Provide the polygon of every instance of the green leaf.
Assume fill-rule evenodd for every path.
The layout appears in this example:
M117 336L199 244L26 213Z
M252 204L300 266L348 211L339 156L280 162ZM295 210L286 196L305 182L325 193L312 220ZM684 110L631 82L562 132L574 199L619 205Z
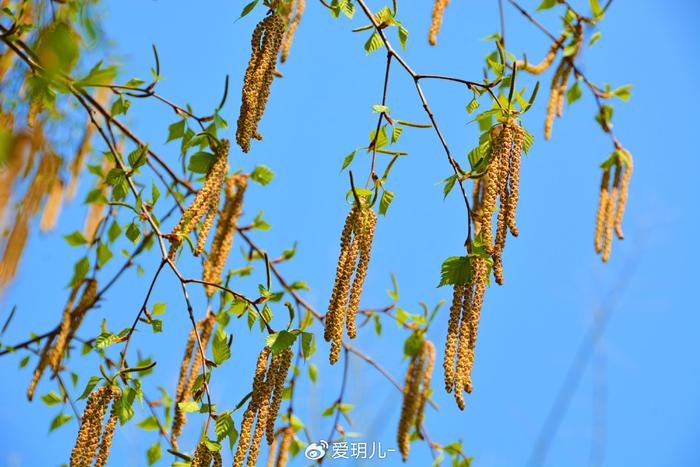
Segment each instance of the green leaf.
M207 174L209 171L215 160L215 156L210 153L201 151L191 155L188 166L188 170L194 173Z
M147 451L147 457L148 465L150 466L156 463L162 456L162 449L160 443L161 442L157 442L151 446Z
M316 349L315 340L315 334L308 332L301 332L302 340L302 351L304 359L308 359L314 354Z
M152 314L153 315L155 316L160 315L164 313L166 309L166 304L164 303L157 303L153 305Z
M136 391L130 387L123 388L121 397L114 403L115 405L114 409L120 420L120 424L123 425L129 421L134 415L133 403L136 397Z
M397 125L393 127L393 129L391 139L391 143L393 144L397 142L403 131L403 127Z
M573 86L568 89L567 94L567 101L569 105L570 105L579 99L582 95L582 93L578 81L576 81Z
M599 17L603 15L603 10L600 5L598 1L599 0L589 0L590 6L594 17Z
M438 287L441 287L445 285L462 285L467 284L471 277L471 265L468 257L464 256L454 256L446 259L443 263L441 269L441 279Z
M318 382L317 381L317 375L318 371L316 365L312 364L314 363L309 363L308 368L308 372L310 380L314 383Z
M78 398L77 400L79 400L86 399L92 391L97 384L98 382L102 380L102 378L97 376L92 376L88 382L83 392Z
M230 349L228 343L229 338L227 333L223 329L219 327L216 332L212 344L212 351L214 362L219 365L230 358L231 354Z
M122 114L126 115L130 107L131 101L122 97L124 96L119 96L119 98L115 100L111 107L110 112L111 116L117 116Z
M157 420L154 416L150 416L137 423L137 426L145 430L152 430L154 431L159 430L159 425Z
M469 103L466 108L467 112L470 114L474 112L479 106L480 105L478 100L475 96Z
M370 37L364 45L364 48L367 54L369 54L384 46L383 42L379 34L375 31Z
M126 234L127 238L133 242L135 244L138 239L139 238L141 233L139 228L137 224L133 223L131 223L127 229Z
M456 175L452 175L441 182L444 184L443 191L445 200L453 188L455 184L457 179Z
M89 260L87 256L85 256L78 261L74 266L74 274L69 285L73 286L77 284L83 280L87 274L90 268L90 264Z
M78 246L83 245L88 243L87 239L85 239L84 235L79 231L74 231L73 233L63 236L70 246Z
M247 15L254 9L258 2L258 0L253 0L244 7L240 15L239 19L244 17Z
M256 182L264 186L271 182L275 175L274 172L267 167L263 165L259 165L252 171L251 175L251 179Z
M390 205L394 198L394 193L385 189L380 200L379 214L385 215Z
M378 104L374 104L372 108L373 109L373 113L388 113L390 110L391 109L387 106Z
M229 444L232 449L234 444L238 437L238 435L230 412L228 411L220 414L217 418L215 424L215 430L217 437L217 441L221 441L228 436L229 439Z
M555 6L558 2L558 0L543 0L541 4L538 6L537 11L539 11L549 9Z
M423 346L424 339L421 333L414 332L404 341L404 355L408 357L412 357L418 354Z
M148 145L140 146L133 151L128 155L128 160L130 165L134 170L142 166L147 163L148 149Z
M344 158L341 170L341 172L347 168L353 160L355 156L356 152L357 151L353 151L350 153Z
M598 31L592 35L590 40L588 45L592 47L602 36L602 32Z
M108 237L110 241L112 243L121 235L122 229L116 220L114 220L110 226L107 233L108 233Z
M178 408L184 412L195 412L199 411L199 404L195 401L185 401L187 402L182 402L178 403Z
M117 73L117 66L109 66L105 68L102 68L102 61L100 61L91 69L87 75L76 83L77 86L94 85L107 85L113 82Z
M283 330L272 334L266 337L266 343L268 347L272 350L273 354L277 354L285 349L290 347L296 341L297 335L285 330Z
M100 242L97 248L97 252L98 264L101 266L105 265L113 256L113 254L107 244Z
M401 46L404 51L406 50L406 45L409 34L406 28L399 24L398 29L398 35L400 43Z
M185 129L186 123L185 119L184 119L170 125L168 129L168 138L166 143L183 137L185 133Z
M51 406L58 404L63 402L63 398L53 391L50 391L50 392L41 397L41 399L46 405Z
M49 432L53 431L63 425L74 418L70 415L68 415L61 413L60 413L51 421Z
M625 85L613 91L613 95L619 98L624 101L628 101L631 96L631 91L632 85Z

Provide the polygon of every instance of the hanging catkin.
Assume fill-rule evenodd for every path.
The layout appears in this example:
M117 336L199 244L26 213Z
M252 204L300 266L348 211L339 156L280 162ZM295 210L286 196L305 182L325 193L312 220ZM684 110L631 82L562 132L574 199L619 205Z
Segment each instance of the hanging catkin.
M214 313L208 312L207 316L197 323L196 330L191 328L187 341L178 379L178 384L176 392L176 402L171 431L171 443L177 450L177 441L187 420L186 413L179 408L179 403L189 401L192 397L192 393L195 381L200 374L204 362L201 351L197 343L197 337L195 333L199 332L199 340L201 343L202 349L206 349L214 327L215 317ZM192 364L190 368L190 361Z
M266 438L268 445L272 444L274 440L274 427L281 405L284 389L284 385L294 352L289 348L287 348L279 354L279 366L273 380L272 397L270 405L270 412L268 416L266 427Z
M206 177L205 183L197 193L191 205L184 211L180 220L169 235L171 243L169 255L172 260L184 238L189 235L203 216L205 217L200 230L194 254L198 255L203 249L209 232L219 208L221 191L227 170L229 143L225 138L215 148L214 161Z
M503 267L502 256L505 248L508 229L514 235L518 234L516 223L516 213L519 196L519 182L521 155L523 148L525 130L519 125L510 120L496 126L491 130L490 139L491 159L486 174L475 182L474 194L476 210L472 211L476 233L481 233L485 249L488 253L492 254L494 275L497 283L503 284ZM499 201L495 240L493 234L493 215Z
M203 281L217 284L221 282L223 269L231 249L233 237L237 226L238 220L242 212L244 194L247 186L248 177L244 175L234 175L226 180L225 197L225 203L218 219L215 234L211 245L209 254L203 265ZM215 292L216 288L212 286L205 286L206 292L210 297Z
M264 403L264 394L266 390L266 382L265 377L267 370L269 356L271 352L268 347L264 347L258 357L252 387L252 392L249 403L243 416L241 423L237 449L234 457L233 466L238 467L242 466L251 443L250 437L254 422L260 408Z
M470 257L471 271L471 276L467 284L458 284L454 286L453 302L450 311L450 315L443 367L445 371L445 386L448 393L454 391L454 396L458 406L463 411L464 405L463 391L470 393L472 389L471 373L474 361L474 352L480 316L488 278L488 267L487 260L480 257Z
M32 400L36 387L48 365L57 373L60 369L60 364L65 356L68 347L88 310L94 305L97 291L97 282L93 279L86 279L83 293L77 305L73 305L81 284L74 285L63 313L63 318L57 333L48 338L40 354L40 358L27 391L28 400Z
M283 64L287 60L294 36L302 17L305 7L306 0L296 0L289 3L289 17L291 14L292 6L295 6L294 16L288 21L287 28L282 43L282 49L280 55L280 60Z
M356 338L356 326L355 321L357 312L370 258L371 248L376 226L376 214L372 209L353 206L348 215L341 236L341 250L337 266L336 277L325 321L324 339L331 342L330 361L331 365L337 362L342 342L343 323L345 322L349 338Z
M629 185L633 170L633 161L632 156L625 148L618 147L609 160L603 166L603 171L600 188L600 195L596 218L595 246L596 252L602 255L602 261L607 262L610 257L614 231L619 239L623 239L622 220L628 197ZM611 170L614 170L613 175L611 184Z
M445 9L449 2L449 0L435 0L432 12L431 18L431 22L429 30L428 38L429 44L433 46L437 44L437 36L440 30L442 23Z
M434 363L435 353L434 345L428 341L424 341L422 346L411 358L407 372L403 392L403 400L401 414L397 431L397 442L404 461L407 459L410 447L410 433L411 427L415 426L416 430L420 435L424 407L430 392L430 385Z
M275 467L286 467L289 459L289 453L294 436L294 429L290 426L288 426L283 429L281 437L279 444L279 448L275 465Z
M104 417L111 400L119 398L119 390L110 386L102 386L88 397L85 410L83 414L76 442L71 454L70 467L90 467L95 459L95 467L105 467L118 417L113 403L108 421L103 430Z
M43 232L47 232L54 229L60 213L64 190L64 183L58 179L53 183L43 209L42 216L40 222L40 230Z
M241 107L237 124L236 141L245 154L250 150L250 140L253 138L261 140L262 138L257 129L265 109L274 75L277 55L280 50L284 29L284 24L281 18L275 13L264 18L256 27L253 33L251 42L252 52L244 78Z
M523 70L536 75L540 74L547 70L550 67L554 60L557 52L566 38L566 34L562 34L551 46L544 58L539 64L534 65L526 61L519 60L515 62L518 69Z

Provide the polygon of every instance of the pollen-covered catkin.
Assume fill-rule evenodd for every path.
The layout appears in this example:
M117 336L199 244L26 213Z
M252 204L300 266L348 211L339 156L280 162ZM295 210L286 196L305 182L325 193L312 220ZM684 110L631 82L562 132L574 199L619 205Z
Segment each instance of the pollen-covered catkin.
M266 439L269 446L274 442L274 428L281 404L284 390L284 385L293 355L291 348L287 348L281 352L279 359L279 366L273 380L272 397L270 404L270 412L268 416L266 430Z
M336 276L325 321L324 338L332 343L329 358L331 365L337 362L342 344L343 323L346 325L348 336L352 338L356 337L356 327L355 320L359 306L362 289L366 276L376 224L376 215L371 208L359 207L355 205L348 214L341 236L341 250L336 270Z
M270 91L270 87L273 80L277 56L280 49L284 31L284 25L282 20L276 13L264 18L256 27L253 33L251 42L252 52L244 78L242 93L242 101L237 125L236 138L237 143L246 154L249 150L251 138L262 139L257 130L257 127L263 115Z
M279 449L276 462L275 467L286 467L289 457L289 453L290 449L294 436L294 429L290 426L288 426L283 429L281 439L279 445Z
M169 235L171 245L169 253L170 258L173 259L184 237L188 236L202 217L207 215L199 233L197 245L194 252L197 256L203 249L207 236L219 207L220 201L220 195L224 179L226 175L228 161L229 141L223 138L215 149L215 159L206 177L205 183L197 193L192 203L183 213L180 220Z
M612 188L609 201L608 200L605 216L605 226L604 241L602 257L603 262L607 262L610 257L613 238L613 234L615 215L615 208L618 200L621 175L620 176L621 168L619 163L615 165L615 169Z
M544 134L545 140L550 140L551 136L554 119L557 108L559 97L561 75L565 66L565 62L563 59L558 66L553 76L550 88L550 94L547 106L544 130Z
M194 456L192 460L191 467L210 467L212 460L212 454L211 452L203 440L197 445L195 451Z
M468 286L462 285L455 285L453 291L453 295L448 324L448 329L445 347L443 367L445 379L445 389L447 393L451 392L454 385L455 369L455 358L459 334L460 318L464 299L466 292Z
M350 293L350 297L346 319L347 334L351 338L355 338L357 333L355 320L359 308L360 298L365 279L370 258L371 249L377 220L375 212L370 209L366 209L364 219L363 225L358 225L359 232L355 233L359 238L359 258L357 268Z
M95 459L95 466L103 467L106 463L111 445L114 431L118 417L113 404L108 421L103 431L104 416L111 401L119 396L119 392L110 386L102 386L91 394L88 398L75 444L71 454L70 467L90 467Z
M406 376L403 391L403 400L401 414L397 431L397 442L404 461L407 459L410 446L410 429L414 422L415 418L415 412L418 405L418 395L423 374L424 354L421 350L411 357Z
M424 417L424 412L425 406L430 396L432 376L435 360L436 353L434 344L430 341L426 340L424 344L423 352L425 353L425 358L426 364L424 373L422 386L414 425L416 430L422 438L421 427Z
M566 38L566 34L562 34L551 46L544 58L539 64L534 65L528 62L518 60L516 63L517 68L528 72L529 73L537 75L542 73L548 69L552 64L561 45Z
M493 162L498 164L498 195L500 199L499 210L497 216L496 236L493 254L493 263L494 275L498 284L503 284L503 270L502 255L505 247L507 234L507 213L509 205L508 200L509 196L508 189L508 184L513 137L513 131L510 124L504 124L499 134L497 149L498 154L497 160Z
M507 224L513 236L518 236L519 232L516 222L516 213L519 200L519 192L520 174L521 158L524 145L524 129L519 125L513 125L514 135L513 147L511 153L510 167L508 183L509 189L507 216Z
M564 99L567 90L569 75L570 77L572 67L571 63L567 61L564 69L561 76L560 81L558 93L557 102L556 117L562 117Z
M302 17L305 7L306 0L296 0L296 9L293 17L287 26L284 36L282 48L280 56L280 60L283 64L287 60L296 30L298 27Z
M60 179L56 179L52 185L43 210L40 222L40 230L43 232L47 232L53 229L57 222L60 212L63 199L64 185Z
M237 449L234 456L233 467L242 467L244 461L251 441L250 436L254 421L261 404L265 387L265 376L268 366L268 360L271 352L269 347L264 347L258 357L255 370L255 373L252 385L252 395L243 416L241 423Z
M244 175L234 175L226 180L225 197L225 203L218 220L214 238L211 245L209 254L204 263L202 276L204 281L217 284L221 282L221 278L224 267L231 249L234 234L236 230L239 218L242 212L244 194L247 186L248 177ZM211 286L205 286L206 292L210 297L217 288Z
M445 9L449 2L449 0L435 0L432 12L431 18L431 22L429 30L428 38L429 44L433 46L437 44L437 36L440 30L442 23Z
M624 155L626 159L619 163L624 166L624 173L621 179L619 191L619 198L616 210L614 226L617 235L619 239L623 239L622 222L623 217L628 198L629 183L633 172L633 159L631 154L625 149L620 150Z
M610 194L609 190L610 176L610 168L605 168L602 175L600 189L599 201L596 218L595 245L595 249L597 253L601 253L603 248L603 238L605 227L606 213L607 213Z

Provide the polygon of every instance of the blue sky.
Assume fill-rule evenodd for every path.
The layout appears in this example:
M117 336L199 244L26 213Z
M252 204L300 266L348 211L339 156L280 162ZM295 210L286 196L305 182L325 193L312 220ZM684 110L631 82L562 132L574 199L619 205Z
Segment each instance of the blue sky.
M597 312L611 313L591 366L587 365L550 446L545 466L591 465L592 452L604 451L604 465L692 466L700 459L700 364L694 357L700 349L695 281L698 252L690 236L700 228L694 196L698 166L691 92L698 83L696 2L615 1L600 27L602 39L582 56L581 68L595 83L634 84L631 101L615 104L615 133L636 159L625 223L626 240L614 243L612 260L604 266L593 252L593 230L600 172L598 166L611 152L610 143L593 122L594 103L587 93L555 122L552 142L542 140L545 92L523 121L536 142L522 168L519 215L520 237L510 240L505 255L506 285L489 289L482 317L474 374L474 391L462 413L441 387L442 371L438 363L434 387L439 413L429 408L425 418L431 438L444 444L460 439L478 467L527 465L544 421ZM349 32L364 23L359 13L353 21L332 18L317 2L309 2L287 63L279 67L285 77L275 81L261 128L264 142L254 142L250 155L232 152L230 166L248 169L264 163L278 174L269 187L250 187L243 219L251 220L262 208L273 229L253 235L274 256L298 240L297 257L281 269L290 280L306 280L313 289L304 296L321 311L326 306L333 279L339 233L346 213L347 178L338 174L344 155L365 142L376 121L370 107L381 99L384 53L366 56L362 47L367 34ZM233 126L237 117L242 77L249 53L249 36L263 9L236 22L243 2L160 0L106 1L106 30L124 67L123 79L149 76L152 43L157 43L164 77L158 90L173 101L191 104L197 114L206 114L218 103L225 74L231 75L231 91L223 115ZM411 154L397 162L389 183L396 197L386 218L380 218L362 306L377 307L389 304L390 272L398 277L401 307L417 313L420 299L431 305L450 298L451 289L436 288L442 259L460 253L464 235L463 208L457 195L443 201L439 182L451 173L432 130L406 130L398 146ZM2 299L3 315L16 303L18 310L6 343L22 340L32 331L43 332L53 327L66 300L71 263L81 255L60 237L81 225L86 210L79 198L63 212L55 235L33 234L17 278ZM497 2L453 2L447 9L437 48L426 44L432 2L404 2L398 15L410 32L406 59L416 71L477 79L491 45L479 39L499 30ZM27 403L24 396L32 365L18 372L19 355L0 359L0 371L6 383L0 386L0 464L11 466L53 466L65 461L77 429L75 421L48 435L48 424L59 408ZM346 401L356 404L351 431L393 447L400 406L399 393L370 366L352 358ZM188 324L177 281L167 273L155 288L153 301L168 302L163 333L154 338L144 331L133 342L159 362L154 374L144 380L152 395L159 384L173 391ZM425 91L454 155L466 166L466 153L477 143L478 132L464 109L472 94L452 83L426 82ZM231 325L234 358L213 374L212 391L219 407L230 408L246 393L263 336L236 320ZM314 437L324 438L331 422L319 414L338 397L341 367L327 367L327 345L320 341L313 361L319 368L319 385L299 384L295 406ZM120 330L132 321L159 259L152 255L140 261L147 274L127 277L83 326L87 337L106 316L111 329ZM155 103L137 101L129 112L128 123L167 160L176 161L177 147L165 144L167 125L178 120L171 110ZM367 325L355 343L403 381L402 342L406 335L387 319L381 339ZM117 429L111 465L144 465L145 451L157 439L155 434L131 426ZM544 36L506 4L508 50L540 57L548 45ZM388 102L395 117L418 122L427 121L410 79L397 68L393 70ZM442 309L428 335L440 350L445 340L447 308ZM431 454L424 443L413 443L409 465L428 465ZM97 358L89 355L78 363L84 378L96 372ZM358 153L353 170L365 174L369 161ZM545 12L540 19L554 30L558 25L555 13ZM235 287L254 295L256 281L244 280ZM229 266L242 265L237 238ZM196 434L191 425L181 444L195 443ZM195 263L184 260L183 268L196 277ZM194 301L203 313L204 294L195 293ZM93 181L84 176L80 192L87 193ZM45 380L37 392L46 393L53 384ZM398 455L380 464L400 465ZM524 1L522 5L533 11L537 2Z

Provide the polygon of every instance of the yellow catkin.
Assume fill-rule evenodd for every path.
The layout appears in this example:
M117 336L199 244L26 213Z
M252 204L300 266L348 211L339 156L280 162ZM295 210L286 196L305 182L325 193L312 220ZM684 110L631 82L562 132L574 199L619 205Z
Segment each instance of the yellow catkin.
M333 330L340 297L348 291L342 281L344 277L345 265L348 254L349 255L352 242L352 236L353 224L357 216L357 211L354 206L347 217L341 234L339 259L337 264L335 280L325 321L324 337L326 341L331 341L333 334Z
M264 18L256 27L253 33L251 42L252 52L244 78L242 93L242 101L237 125L236 138L237 143L246 154L250 150L250 139L262 139L257 130L257 128L265 109L274 75L277 55L280 49L284 30L284 25L282 20L276 13Z
M618 199L621 174L620 176L621 169L619 163L615 165L615 169L612 188L609 200L607 204L605 216L605 226L604 241L602 257L603 262L607 262L610 257L612 245L615 214L615 208Z
M330 363L334 364L338 361L340 350L342 343L343 325L345 320L348 298L348 291L350 288L350 283L356 260L359 250L359 241L356 235L352 241L349 252L346 257L340 285L341 289L341 294L336 308L332 325L332 341L331 350L329 358Z
M619 193L619 198L616 210L614 225L616 233L619 239L623 239L622 222L626 205L627 205L629 185L633 171L633 159L631 154L625 149L621 149L625 156L625 160L619 163L624 165L624 173L621 179Z
M437 43L437 36L440 30L442 23L445 9L449 2L449 0L435 0L432 12L431 18L431 22L429 30L428 39L430 45L435 46Z
M212 456L210 451L203 440L197 445L195 451L194 456L192 460L191 467L209 467L212 461Z
M509 178L509 191L507 217L507 224L513 236L519 236L519 231L516 222L516 213L519 200L519 192L520 172L521 160L524 142L524 129L518 125L514 125L514 136L513 147L511 155Z
M291 363L293 355L291 348L287 348L281 352L277 372L274 376L272 392L272 399L270 403L270 412L267 420L266 431L266 439L269 446L274 442L274 428L281 404L284 390L284 386Z
M174 446L177 446L177 439L182 432L183 427L187 420L186 413L180 409L177 403L189 401L193 395L192 392L195 382L201 371L204 362L195 334L195 329L191 329L185 349L186 352L181 366L176 394L176 402L171 433L171 441ZM203 349L206 349L213 330L216 316L212 313L208 313L208 315L197 323L199 338ZM193 363L189 369L190 360Z
M257 459L259 455L262 438L266 431L268 420L271 415L270 398L279 373L283 358L282 354L278 354L273 356L269 365L264 383L259 391L260 397L258 408L258 416L257 420L251 441L246 464L249 467L255 467L257 463Z
M597 253L601 253L603 248L603 239L605 227L605 221L608 208L610 193L610 169L605 167L601 179L599 201L596 218L595 245L595 249Z
M507 156L501 135L503 131L503 127L497 127L492 130L491 137L491 159L485 177L484 193L481 206L481 217L480 221L483 240L485 249L490 254L494 252L493 228L492 219L498 197L500 193L502 184L501 175L501 161Z
M64 309L63 316L56 339L56 343L51 350L49 356L49 363L54 371L58 371L63 354L67 344L71 326L71 316L73 309L73 305L80 287L76 285L72 289L67 303Z
M112 444L113 436L118 420L118 415L116 411L116 404L112 402L112 406L109 419L105 427L94 467L102 467L106 466L110 450Z
M488 280L488 267L485 260L481 258L476 258L473 265L474 279L474 293L468 315L469 325L469 349L467 361L466 373L463 378L465 384L464 388L469 394L472 391L471 374L474 362L474 354L476 343L481 312Z
M403 390L403 400L401 414L397 431L397 442L404 461L407 459L410 446L410 428L414 425L416 412L419 402L419 398L421 393L420 388L423 378L424 370L425 354L422 349L412 356L407 370L405 382Z
M510 122L502 127L498 140L498 159L494 162L498 164L498 191L500 199L500 204L497 216L496 236L494 249L493 260L494 264L493 268L497 284L503 284L503 272L502 255L505 247L507 234L507 214L509 205L508 200L509 196L508 189L508 184L513 137L513 132Z
M36 387L44 372L49 363L49 359L50 353L54 339L54 336L50 336L47 340L44 347L40 353L38 362L33 374L32 379L28 388L27 395L29 401L33 400L33 397Z
M481 230L481 221L480 221L482 213L481 214L482 209L481 205L483 194L484 180L483 176L474 180L472 195L472 200L471 213L472 219L474 226L475 234L478 234Z
M220 195L227 168L229 141L224 138L215 150L215 159L208 173L204 184L195 197L192 203L183 213L180 220L169 235L171 243L169 255L172 260L184 237L188 236L202 217L207 215L199 234L195 255L199 254L203 248L208 232L213 222L213 217L209 213L217 213L220 200Z
M373 210L367 209L364 218L363 226L358 224L356 235L359 239L359 258L355 275L350 293L349 303L346 318L347 335L351 338L355 338L357 333L356 324L356 317L359 307L360 299L364 282L366 278L367 269L370 260L371 248L374 236L377 221L376 214Z
M296 0L296 8L294 16L289 23L286 31L284 35L283 43L280 57L280 61L283 63L287 60L296 30L300 22L305 8L306 0Z
M211 245L209 255L204 263L202 276L204 281L217 284L221 282L222 273L231 249L234 234L242 211L244 194L247 186L248 177L244 175L234 175L226 180L225 197L225 203L218 220L214 238ZM215 292L216 288L212 286L206 286L206 292L210 297Z
M571 63L568 59L564 68L561 74L559 87L557 99L557 104L556 117L562 117L564 99L567 90L568 82L572 67Z
M446 392L450 393L454 385L455 369L455 358L458 339L459 326L463 300L467 289L466 285L455 285L453 291L453 298L450 310L447 335L445 347L443 364L445 380L445 388Z
M109 420L103 434L103 419L110 401L118 396L118 391L108 386L102 386L88 397L75 444L71 454L70 467L88 467L92 465L93 460L98 459L95 465L104 466L108 456L117 419L114 407L110 414Z
M236 452L234 456L233 467L242 467L246 454L250 445L250 439L251 431L254 420L262 401L265 383L265 374L267 370L269 354L271 353L269 347L264 347L258 357L255 370L255 374L252 385L252 395L243 416L240 427L238 443Z
M551 46L544 58L539 64L534 65L528 62L518 60L516 64L518 68L536 75L540 74L547 70L552 64L561 45L566 38L566 34L562 34Z
M544 130L544 136L547 141L551 138L553 123L559 99L560 83L560 78L566 63L563 59L558 66L553 76L550 88L550 94L547 107Z
M436 353L434 344L427 340L424 343L423 350L425 357L426 364L423 377L422 388L420 395L414 424L416 430L422 438L421 427L424 417L424 412L425 406L430 396L431 385Z
M49 195L45 204L40 222L40 230L43 232L47 232L54 229L56 225L60 212L63 199L64 185L61 180L57 180L53 183L49 193Z
M275 467L277 454L278 441L277 437L274 437L273 440L272 444L269 445L268 453L268 457L266 465L268 467Z
M457 354L457 360L454 387L454 394L455 400L460 410L464 410L465 406L465 402L463 393L464 388L471 387L471 383L468 372L468 361L469 337L469 324L464 315L470 312L471 306L462 309L462 319L460 323L459 334L459 342Z
M16 274L17 268L29 234L27 216L20 212L17 215L8 239L5 245L5 249L0 264L0 286L4 286L12 280Z
M294 438L294 429L290 426L284 428L279 445L279 449L276 462L275 467L286 467L289 459L289 453L292 442Z

